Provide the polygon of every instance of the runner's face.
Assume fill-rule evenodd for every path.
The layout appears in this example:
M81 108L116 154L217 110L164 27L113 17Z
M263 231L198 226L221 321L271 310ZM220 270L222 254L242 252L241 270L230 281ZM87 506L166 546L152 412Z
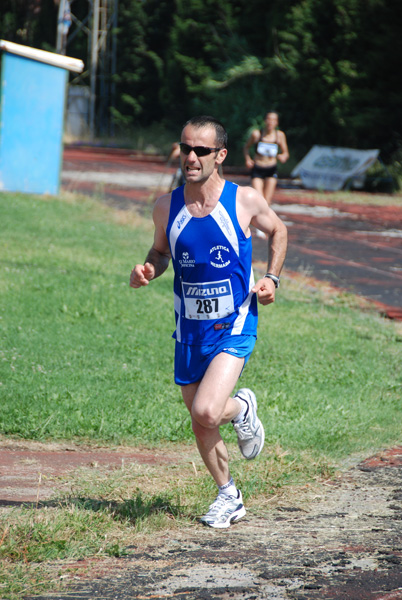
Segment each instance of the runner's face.
M205 156L198 157L193 150L187 156L181 151L181 165L183 173L187 183L199 183L207 180L213 173L216 167L216 162L219 152L213 152ZM182 132L181 141L193 147L202 146L212 148L218 147L216 139L216 133L214 127L210 126L200 128L191 125L187 125ZM226 150L220 152L226 152Z
M272 131L275 130L278 125L278 115L275 113L268 113L266 116L265 121L268 131Z

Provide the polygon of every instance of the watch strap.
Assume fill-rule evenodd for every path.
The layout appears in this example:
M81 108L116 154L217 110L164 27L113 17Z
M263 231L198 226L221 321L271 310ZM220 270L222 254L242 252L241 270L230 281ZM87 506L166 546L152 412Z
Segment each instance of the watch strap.
M280 278L275 275L270 273L266 273L264 277L266 278L270 278L274 283L276 288L278 288L280 284Z

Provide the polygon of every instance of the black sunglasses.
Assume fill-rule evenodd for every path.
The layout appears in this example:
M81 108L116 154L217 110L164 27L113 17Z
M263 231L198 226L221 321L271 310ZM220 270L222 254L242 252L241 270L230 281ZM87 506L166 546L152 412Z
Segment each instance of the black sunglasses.
M224 148L213 148L202 146L197 146L193 147L185 143L181 143L179 144L181 152L186 155L189 155L191 151L194 151L197 156L200 157L206 156L213 152L217 152Z

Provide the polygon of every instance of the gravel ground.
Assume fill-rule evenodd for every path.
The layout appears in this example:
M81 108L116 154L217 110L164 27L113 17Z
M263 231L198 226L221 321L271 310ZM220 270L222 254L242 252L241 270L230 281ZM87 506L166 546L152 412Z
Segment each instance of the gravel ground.
M35 596L35 600L94 600L163 599L173 598L181 600L251 599L294 600L402 600L402 447L388 450L349 467L331 483L297 496L293 502L281 503L267 512L249 511L246 518L227 530L213 530L197 524L177 531L164 532L139 549L133 548L133 554L122 558L96 559L65 564L72 586L67 592ZM25 485L29 498L33 495L27 472L37 473L38 456L42 455L42 465L55 450L46 453L46 447L38 448L36 457L26 448L26 459L5 444L0 452L3 462L0 468L4 472L7 454L15 457L15 465L21 465L24 481L14 479L14 498L21 498ZM73 464L70 450L64 450L65 470L93 461L122 461L118 452L108 454L103 451L75 451ZM57 450L57 459L52 464L60 473L63 469L62 450ZM131 457L141 461L141 454L133 451ZM153 456L143 455L145 463L154 460Z

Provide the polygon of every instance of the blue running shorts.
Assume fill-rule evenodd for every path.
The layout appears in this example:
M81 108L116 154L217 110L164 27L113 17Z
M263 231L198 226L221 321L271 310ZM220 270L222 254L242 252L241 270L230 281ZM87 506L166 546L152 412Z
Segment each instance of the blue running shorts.
M256 340L256 336L248 336L236 335L221 338L216 344L208 345L192 345L176 342L175 349L175 383L181 386L197 382L201 380L214 357L223 352L241 358L245 358L244 365L245 366L254 348Z

